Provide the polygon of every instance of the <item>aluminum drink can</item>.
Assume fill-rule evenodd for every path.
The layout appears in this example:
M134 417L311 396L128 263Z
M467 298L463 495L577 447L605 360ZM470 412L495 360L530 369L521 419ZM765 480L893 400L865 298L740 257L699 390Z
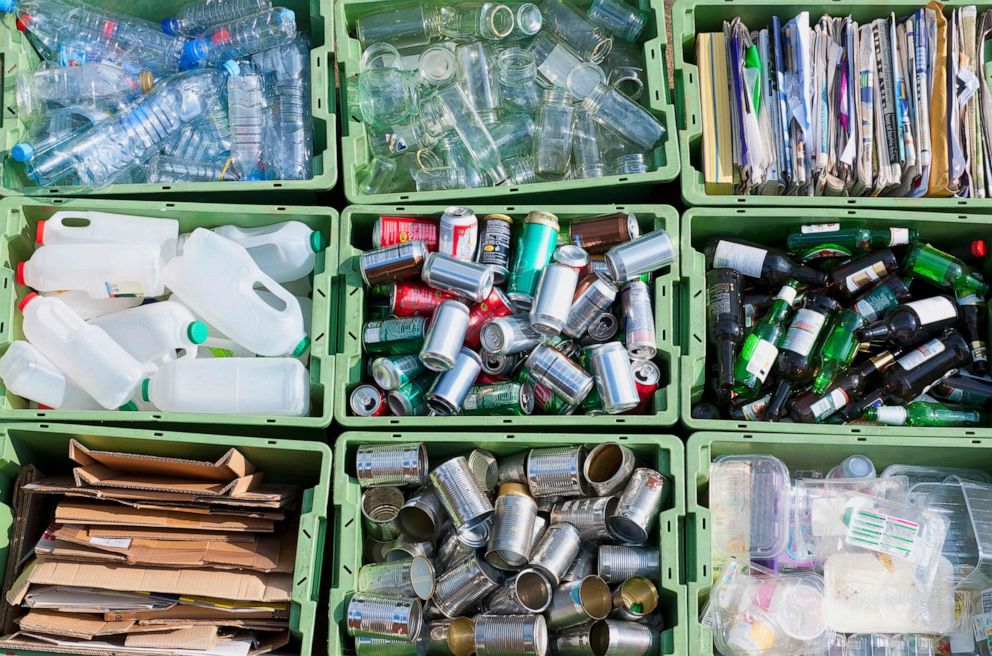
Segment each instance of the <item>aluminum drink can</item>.
M588 347L589 360L596 384L601 397L603 410L608 414L619 414L637 407L641 400L638 391L627 350L618 342L609 342L604 344Z
M362 341L365 352L370 355L392 355L416 353L421 349L426 332L427 318L418 316L366 322L362 330Z
M481 359L478 354L468 348L462 348L459 353L452 368L437 377L426 396L428 407L435 412L441 415L448 416L459 414L463 403L481 371Z
M625 344L631 359L648 360L654 358L657 351L654 318L651 306L650 290L647 284L639 280L635 280L625 285L621 293L624 314L625 332Z
M566 416L574 413L576 406L570 404L552 391L548 386L538 381L525 367L521 367L517 376L518 382L530 384L534 392L535 408L540 410L541 414Z
M513 382L505 382L496 384L480 385L471 388L462 405L463 415L521 416L533 414L534 405L534 394L530 385Z
M421 361L427 369L437 372L446 371L452 367L464 343L464 336L468 325L469 311L466 305L457 300L448 300L441 303L435 312L419 355Z
M446 208L440 217L438 252L445 254L455 259L467 262L474 262L478 238L478 220L473 210L463 207L454 206Z
M483 217L480 233L478 250L476 261L494 270L495 281L498 285L504 283L509 275L509 266L512 237L512 219L504 214L489 214Z
M389 283L404 279L413 278L419 273L424 264L428 254L428 250L423 241L415 241L363 252L359 259L359 269L366 285L370 287L382 283Z
M422 375L426 370L416 355L400 355L396 356L387 356L375 358L370 365L370 374L378 386L385 391L390 391L396 389Z
M626 212L617 212L607 215L572 221L568 230L568 242L581 247L591 254L601 254L607 252L612 246L634 240L640 236L640 230L636 215Z
M570 244L566 244L558 247L553 254L553 261L574 269L580 274L588 267L590 260L590 256L585 250L578 246Z
M651 360L634 360L631 364L635 382L640 400L638 406L630 414L644 414L648 412L655 393L660 388L660 368Z
M480 337L482 347L490 353L508 355L520 353L531 349L541 343L543 336L532 328L529 319L525 314L505 317L499 317L490 321L483 327Z
M519 305L529 307L533 300L535 291L544 267L550 262L557 244L559 225L557 216L549 212L541 211L533 211L528 214L524 221L523 229L515 247L513 263L510 272L508 287L508 297Z
M483 373L500 377L504 379L510 376L519 361L519 357L515 355L510 355L495 353L484 350L480 352Z
M464 261L456 259L441 253L431 253L426 257L421 270L421 279L431 287L468 299L475 303L480 303L490 295L494 284L494 275L492 270L470 261Z
M566 336L577 339L583 336L594 323L599 316L610 308L615 300L617 292L616 287L608 280L596 275L590 275L580 281L575 293L567 319L562 331Z
M588 337L594 341L599 342L605 342L614 338L618 331L619 327L619 322L615 315L611 312L603 312L596 317L588 329Z
M381 248L416 241L423 241L429 251L437 251L439 243L439 228L437 220L405 216L382 216L374 223L372 241L374 248Z
M471 307L470 311L468 328L466 332L465 341L466 346L473 349L477 349L481 346L480 336L484 325L497 318L510 316L514 314L514 307L512 302L500 288L494 286L488 297L480 303Z
M578 280L578 274L575 269L562 264L554 263L545 266L529 315L533 329L545 335L559 335L567 319Z
M390 313L397 317L415 316L416 315L428 317L432 316L437 307L445 300L456 299L454 295L432 288L421 281L404 281L395 283L391 288L389 306Z
M612 247L606 254L606 262L612 279L619 283L632 280L646 273L652 272L674 262L677 256L674 246L670 237L664 230L657 230L631 241Z
M433 380L431 376L420 376L387 393L387 402L390 410L394 416L424 416L428 414L428 409L426 401L426 393Z
M525 362L525 366L538 381L546 385L570 405L579 405L593 387L593 380L591 376L566 356L550 347L542 344L534 349Z
M372 385L364 384L355 388L351 393L349 399L349 405L353 415L364 417L371 417L380 416L384 414L386 407L384 396L381 390Z

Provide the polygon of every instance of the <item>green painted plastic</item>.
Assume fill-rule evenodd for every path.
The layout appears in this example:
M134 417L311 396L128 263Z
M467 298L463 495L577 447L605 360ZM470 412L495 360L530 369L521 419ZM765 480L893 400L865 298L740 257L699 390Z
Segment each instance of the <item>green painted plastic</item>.
M228 194L243 192L324 191L332 189L337 181L337 129L335 113L333 50L333 16L329 3L319 0L276 0L274 4L290 8L295 12L298 27L308 30L311 40L311 110L313 118L313 178L306 180L273 180L248 182L147 183L115 184L97 190L93 195L137 195L141 194L174 195L224 192ZM22 141L28 130L27 122L18 115L16 104L11 97L5 104L0 126L0 196L22 195L45 196L88 195L87 189L77 186L35 187L23 173L23 166L9 160L5 154L18 142ZM33 70L39 66L41 59L24 34L15 28L15 14L6 14L0 23L0 55L4 64L2 72L4 87L13 89L13 76L20 72ZM186 4L188 0L92 0L91 4L114 13L130 15L150 20L157 24Z
M31 409L23 398L10 394L0 382L0 421L45 421L188 424L202 424L226 432L225 426L249 426L279 428L325 428L331 423L336 337L330 318L337 315L334 281L334 264L337 258L336 210L324 207L307 207L194 203L169 203L158 201L117 201L89 199L37 199L17 197L0 200L0 225L6 225L0 245L0 353L6 350L12 341L24 338L21 326L22 317L16 305L30 290L15 283L14 271L17 264L29 258L34 250L35 225L60 210L93 211L172 218L179 220L181 233L200 227L210 228L230 224L249 227L295 220L305 223L323 234L328 244L327 250L318 255L313 284L313 311L310 336L311 415L304 417L274 417L243 415L172 413L153 411L68 411Z
M860 22L885 17L892 11L897 17L905 17L925 4L908 0L874 0L862 3L815 2L811 5L803 0L734 0L732 6L724 0L676 0L672 10L672 26L675 73L674 83L681 165L681 185L683 200L690 206L714 205L744 207L756 206L821 208L890 209L984 212L992 211L992 199L858 197L854 198L821 196L711 195L705 192L701 162L702 138L698 69L696 63L696 34L703 32L723 32L723 21L738 16L752 31L770 26L772 16L779 16L783 24L802 11L809 11L811 24L824 14L840 17L849 16ZM968 3L953 0L944 4L946 16L956 6L962 6ZM979 12L989 6L978 4Z
M635 0L637 5L651 15L643 33L646 39L642 42L646 66L646 83L642 100L664 126L666 135L652 153L655 170L645 174L543 182L518 186L506 185L485 188L423 192L411 191L381 194L363 194L358 191L356 181L358 170L372 158L363 123L350 115L345 80L359 73L362 49L354 33L355 19L378 10L410 4L407 0L336 0L335 5L336 53L340 74L342 133L341 139L342 167L345 195L353 204L394 204L408 202L426 203L453 200L468 202L473 200L506 198L506 202L513 202L512 197L536 198L554 198L571 202L596 202L599 190L609 187L614 198L623 193L623 200L633 199L630 188L672 181L678 176L679 166L675 128L675 111L671 101L667 76L667 36L665 26L664 0ZM575 5L584 9L591 4L591 0L575 0ZM423 3L431 0L413 0Z
M307 656L325 653L321 645L314 642L318 624L318 611L331 489L332 453L327 444L297 440L272 440L256 438L62 424L0 423L0 566L5 566L13 527L14 510L10 505L14 493L13 486L22 466L33 464L47 475L70 474L72 465L67 456L69 440L75 439L91 449L111 450L178 458L212 460L219 459L229 448L236 448L265 475L268 482L294 483L303 487L289 623L292 640L283 652ZM50 656L51 652L19 650L9 652L23 656Z
M925 436L992 436L992 427L972 428L895 427L864 425L825 425L798 423L731 420L698 420L691 417L691 406L702 398L708 375L706 361L705 259L702 252L707 240L713 237L736 237L783 247L787 233L806 224L840 221L844 226L886 228L892 226L908 227L919 230L921 240L931 242L937 246L959 244L975 239L987 238L992 228L992 217L925 212L858 210L792 210L773 208L692 208L683 215L681 237L682 294L683 305L681 309L683 353L681 363L681 417L684 424L695 430L737 430L767 432L794 432L806 435L874 435L903 434ZM987 263L984 272L987 277L992 270L992 263Z
M811 435L798 440L796 435L766 433L707 432L693 434L687 442L686 473L688 510L684 537L686 582L688 586L688 615L690 619L688 653L697 656L715 656L712 631L701 625L699 619L709 594L714 574L711 559L711 514L707 506L710 463L721 456L770 454L779 458L792 470L823 470L840 463L846 456L862 454L870 458L879 472L893 464L974 468L992 473L992 443L988 439L962 440L948 440L944 438L915 437L903 434L885 436L827 435Z
M680 350L675 340L677 329L675 314L679 305L675 296L680 281L677 263L654 279L654 305L658 353L655 362L660 365L662 383L654 397L654 413L642 415L565 416L549 415L480 417L476 416L428 417L356 417L348 412L348 392L360 382L369 382L362 369L361 329L364 323L365 289L359 268L359 256L370 247L373 223L382 215L405 215L439 216L445 208L440 206L394 207L371 206L348 206L341 215L341 241L339 275L341 285L343 316L336 382L334 415L337 422L345 426L367 429L406 427L439 428L480 427L505 430L510 427L563 426L585 429L631 426L669 426L677 421L677 373ZM588 205L536 205L532 206L473 206L478 217L490 213L503 213L512 216L517 226L531 210L546 210L555 213L563 223L573 219L607 214L619 210L625 210L638 215L642 234L662 228L678 243L678 214L673 207L661 205Z
M340 435L335 445L334 494L334 563L330 597L330 621L328 655L345 654L345 645L350 643L345 624L347 601L354 590L363 555L364 533L359 508L361 492L355 476L354 462L358 446L376 443L424 442L431 467L447 458L465 454L473 448L486 449L498 457L536 448L569 445L585 445L589 448L603 440L616 440L633 451L639 462L662 473L671 484L651 542L658 544L661 555L660 603L665 627L660 636L660 656L686 655L686 589L683 584L680 533L685 515L685 501L683 443L672 435L619 435L511 434L466 433L448 437L423 433L345 432Z

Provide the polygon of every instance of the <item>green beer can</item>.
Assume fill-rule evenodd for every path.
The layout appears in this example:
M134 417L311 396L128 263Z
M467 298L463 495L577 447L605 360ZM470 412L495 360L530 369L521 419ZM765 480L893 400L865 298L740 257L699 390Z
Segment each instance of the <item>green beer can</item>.
M474 386L470 390L462 406L462 414L470 416L475 415L529 415L533 413L535 399L532 387L527 383L507 382Z
M516 245L513 263L510 272L507 294L518 306L529 307L533 300L534 294L544 268L551 260L557 245L559 230L559 223L556 215L545 211L532 211L525 218L522 231Z
M388 355L413 354L419 352L425 338L427 318L418 316L411 317L395 318L367 322L364 326L362 332L362 342L366 353L372 355Z

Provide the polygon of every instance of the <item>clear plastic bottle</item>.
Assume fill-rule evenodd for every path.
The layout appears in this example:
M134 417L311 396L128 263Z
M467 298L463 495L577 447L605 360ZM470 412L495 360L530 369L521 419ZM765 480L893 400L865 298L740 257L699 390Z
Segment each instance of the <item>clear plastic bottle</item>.
M229 157L224 156L212 161L189 161L162 155L157 155L150 160L147 167L147 182L154 183L203 182L224 181L236 181L240 178Z
M597 124L585 110L577 110L573 130L573 173L576 178L596 178L605 176L605 168L599 142L599 129Z
M224 73L217 69L206 69L174 77L159 86L136 103L60 146L34 158L27 166L27 175L39 186L50 186L74 175L87 187L99 188L111 183L132 166L144 164L164 143L185 125L204 115L212 105L220 103L218 90L224 79Z
M265 50L290 44L297 37L297 32L294 11L283 7L276 7L259 13L226 23L213 26L197 38L187 42L184 46L180 67L185 70L206 64L216 66L227 60L237 60Z
M226 108L220 103L216 104L225 115L224 123L227 127L228 140L225 145L217 131L213 129L202 119L194 124L185 125L177 135L163 144L160 155L186 162L202 162L215 161L221 157L227 158L230 149L229 126L226 117Z
M105 330L120 346L145 367L146 372L152 372L167 362L180 358L196 358L200 344L206 340L208 333L206 324L197 320L190 310L179 303L170 300L143 305L92 319L88 322Z
M174 257L180 224L176 219L139 216L96 211L58 210L46 220L39 220L35 227L35 243L42 245L143 243L162 246L164 258Z
M500 89L500 93L505 108L514 108L529 115L534 116L540 103L541 95L541 90L537 82L537 64L532 51L517 47L512 47L501 51L496 60L496 65Z
M114 64L102 62L71 67L42 68L29 73L19 73L16 78L16 96L18 109L22 116L40 116L48 107L76 105L101 109L117 110L142 93L147 93L153 88L154 82L150 72L144 71L134 76Z
M162 20L161 25L163 32L170 35L180 35L190 37L197 36L208 28L220 24L230 22L265 11L272 7L271 0L198 0L185 5L172 17L168 17Z
M497 112L501 105L499 84L493 66L494 60L490 60L487 52L481 42L459 44L455 49L455 56L457 67L457 82L463 89L482 120L488 126L494 125L497 118Z
M43 292L42 295L56 297L60 299L85 321L106 314L117 312L143 304L144 297L139 295L97 299L91 298L86 292L75 290L62 290L51 292Z
M40 296L33 293L25 297L18 306L23 314L22 328L26 339L33 345L69 378L106 409L116 409L128 402L141 380L143 373L141 364L130 355L101 328L86 323L58 298Z
M273 416L303 416L309 412L309 377L306 368L295 358L229 358L174 360L163 366L155 375L141 382L141 399L166 412L209 413Z
M48 408L67 410L98 410L103 409L92 397L71 381L45 356L27 341L17 340L13 341L0 359L0 377L8 392Z
M542 0L540 7L543 18L543 27L571 46L583 59L595 63L600 63L608 56L612 47L613 39L606 31L589 21L572 6L563 0Z
M501 184L507 177L500 160L500 156L490 132L471 103L459 84L453 84L438 91L436 95L426 100L420 107L423 126L439 135L448 130L454 129L461 138L478 169L489 177L494 184Z
M536 134L534 144L535 171L539 176L556 177L560 178L567 173L571 157L572 141L572 129L575 109L568 92L561 88L554 88L546 91L538 113Z
M177 299L210 324L242 346L259 355L274 356L304 353L309 346L299 305L294 296L261 271L244 247L210 230L198 228L185 241L182 254L169 262L163 272L163 279ZM282 302L278 307L269 304L254 291L256 287L269 291Z
M10 150L10 158L17 162L25 163L30 161L40 154L46 153L84 133L98 123L110 117L110 113L103 110L89 109L77 106L54 109L41 120L24 141L16 143Z
M272 155L268 157L275 170L275 178L283 180L311 179L313 173L312 166L313 144L310 87L310 44L305 35L300 35L289 45L265 51L254 56L253 60L263 78L272 78L271 86L274 97L273 125L274 141L271 146Z
M213 229L214 232L244 247L261 270L277 282L282 283L298 279L308 275L314 270L316 263L316 254L322 251L327 244L323 234L298 221L287 221L271 225L246 228L232 225L221 226Z
M505 4L490 2L475 3L460 3L442 4L439 9L439 27L441 34L455 40L470 40L480 38L493 41L498 41L506 38L512 33L515 23L515 16L513 10Z
M242 180L260 180L265 178L262 168L262 143L267 115L262 80L261 76L250 74L230 77L227 81L228 109L232 138L231 154L232 160Z
M15 279L18 284L25 285L39 291L75 290L87 292L92 298L108 298L119 295L129 295L158 296L165 292L162 280L162 251L159 245L144 243L123 243L111 244L96 243L92 244L69 244L40 246L32 255L30 259L17 265Z
M587 14L588 19L608 32L625 40L632 43L637 41L647 23L649 16L648 12L636 8L621 0L593 0Z

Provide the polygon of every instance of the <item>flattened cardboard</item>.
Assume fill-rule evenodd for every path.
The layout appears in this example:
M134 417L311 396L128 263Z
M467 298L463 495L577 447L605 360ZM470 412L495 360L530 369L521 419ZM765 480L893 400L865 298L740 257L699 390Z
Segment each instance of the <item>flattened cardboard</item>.
M173 528L185 530L268 532L274 531L274 524L272 520L240 517L220 514L203 516L172 511L158 512L98 503L63 500L56 506L55 521L62 524L135 526L149 528Z
M40 585L32 587L25 597L23 605L29 608L45 609L73 613L101 613L105 620L112 621L136 618L122 617L110 617L107 613L124 612L161 612L174 607L175 603L133 593L120 593L101 590L94 590L64 586L53 586Z
M14 520L3 583L5 590L13 584L23 565L33 552L33 546L38 536L43 534L51 513L49 507L53 501L24 493L24 486L40 478L43 474L33 465L28 464L22 467L15 482L11 507L14 511ZM0 604L0 630L4 635L16 631L14 616L16 609L6 604Z
M237 619L246 621L253 620L263 621L268 620L276 621L288 619L289 615L289 610L264 608L245 608L233 609L211 608L181 604L177 604L169 608L152 610L123 610L106 612L103 616L105 620L117 621L131 619L141 622L159 622L176 620L183 621L223 621Z
M69 459L84 467L97 464L117 473L164 478L195 479L223 483L227 483L254 473L256 468L236 449L232 448L214 463L192 460L127 453L90 450L75 439L69 442Z
M288 505L299 497L299 487L277 484L266 485L236 497L228 497L212 495L195 495L155 490L142 490L118 488L101 488L77 487L73 477L55 476L28 483L24 489L29 492L41 494L64 494L69 496L109 500L128 505L149 504L203 504L209 506L229 506L235 508L268 508L275 509Z
M210 650L216 645L218 634L218 626L205 626L188 627L149 633L128 634L125 639L125 646L129 648L146 648L169 649L173 648L203 650Z
M17 620L22 631L89 640L98 637L125 633L135 625L135 621L107 621L97 616L77 614L68 614L44 610L32 610Z
M292 575L288 574L229 570L183 570L90 563L75 563L39 558L28 565L5 595L9 604L19 605L32 585L51 585L72 586L124 592L140 592L210 597L220 597L228 600L252 602L291 602Z
M90 537L110 540L123 538L132 539L159 540L172 540L176 541L187 540L195 541L204 540L215 542L251 542L255 540L255 536L250 533L225 533L198 531L166 530L132 527L112 527L90 526L85 528Z
M252 649L252 636L236 639L218 639L212 650L194 650L179 648L125 648L120 637L113 637L97 641L87 642L20 631L0 641L0 648L12 650L40 651L67 654L92 654L96 656L105 656L126 654L130 656L146 655L153 656L254 656L271 651L281 638L272 639L267 636L276 634L266 634L266 640L260 640L259 645Z

